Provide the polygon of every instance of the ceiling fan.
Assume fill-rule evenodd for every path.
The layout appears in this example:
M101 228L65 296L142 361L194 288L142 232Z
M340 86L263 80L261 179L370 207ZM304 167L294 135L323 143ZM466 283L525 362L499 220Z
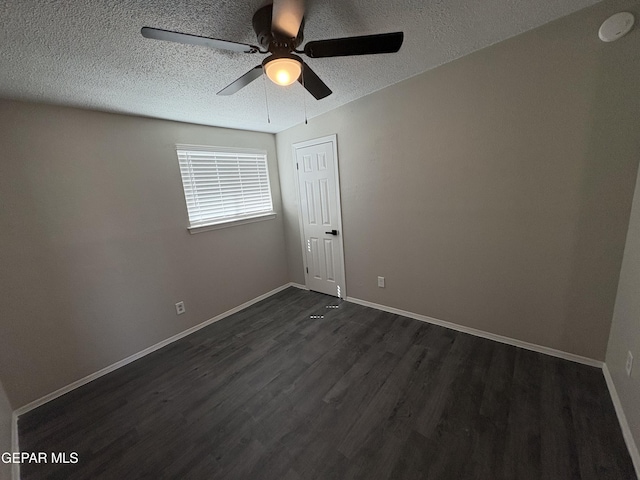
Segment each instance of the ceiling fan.
M403 42L404 32L398 32L323 40L307 42L302 50L296 50L303 40L304 18L303 0L274 0L274 3L265 5L255 12L252 22L259 46L147 27L141 28L141 34L147 38L194 45L198 45L248 54L271 54L258 65L218 92L217 95L232 95L265 73L269 79L278 85L286 86L298 81L318 100L326 97L333 92L297 54L303 54L310 58L316 58L389 53L397 53Z

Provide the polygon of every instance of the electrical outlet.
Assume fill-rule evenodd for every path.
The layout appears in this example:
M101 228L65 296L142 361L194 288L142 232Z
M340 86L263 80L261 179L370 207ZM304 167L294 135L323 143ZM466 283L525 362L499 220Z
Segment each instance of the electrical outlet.
M181 314L185 313L185 306L183 301L181 301L175 304L175 306L177 315L181 315Z
M631 374L633 363L633 356L631 352L629 351L628 351L625 369L628 376L632 375Z
M379 276L378 277L378 287L383 288L385 287L385 277Z

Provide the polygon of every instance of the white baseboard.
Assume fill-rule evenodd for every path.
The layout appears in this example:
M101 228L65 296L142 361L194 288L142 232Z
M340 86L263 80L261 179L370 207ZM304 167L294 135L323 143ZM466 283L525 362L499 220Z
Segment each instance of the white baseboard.
M606 363L603 366L603 373L621 428L624 439L632 460L635 470L637 478L640 479L640 453L634 439L630 428L614 383Z
M288 283L257 297L201 323L164 340L141 351L78 380L72 383L23 406L13 411L16 418L44 404L92 381L113 371L145 356L163 347L195 332L209 325L225 318L269 297L291 286L300 288L298 284Z
M304 290L309 290L307 286L305 285L300 284L292 282L289 285L296 288Z
M479 337L518 347L544 354L595 367L602 368L604 362L593 359L519 340L473 328L464 326L423 315L351 297L347 297L345 300L357 304L422 321Z

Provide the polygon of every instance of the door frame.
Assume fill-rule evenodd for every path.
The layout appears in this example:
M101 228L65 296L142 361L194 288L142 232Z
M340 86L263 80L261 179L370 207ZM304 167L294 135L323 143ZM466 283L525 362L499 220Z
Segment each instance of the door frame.
M311 146L323 143L331 142L333 146L335 179L338 211L337 214L338 229L340 233L339 238L340 245L342 249L342 268L344 275L344 285L341 291L341 299L347 298L347 278L345 260L344 235L342 219L341 191L339 177L339 167L337 143L337 134L330 135L292 144L292 163L294 174L299 228L305 283L305 287L308 287L308 279L306 249L306 245L304 235L304 228L302 212L296 154L297 149Z

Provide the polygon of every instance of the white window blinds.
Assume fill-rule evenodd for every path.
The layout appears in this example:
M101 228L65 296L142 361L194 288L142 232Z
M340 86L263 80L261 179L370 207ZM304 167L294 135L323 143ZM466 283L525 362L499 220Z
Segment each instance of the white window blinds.
M246 150L231 150L213 147L198 147L177 145L177 152L189 217L190 228L199 227L249 218L271 213L273 209L268 173L266 153Z

